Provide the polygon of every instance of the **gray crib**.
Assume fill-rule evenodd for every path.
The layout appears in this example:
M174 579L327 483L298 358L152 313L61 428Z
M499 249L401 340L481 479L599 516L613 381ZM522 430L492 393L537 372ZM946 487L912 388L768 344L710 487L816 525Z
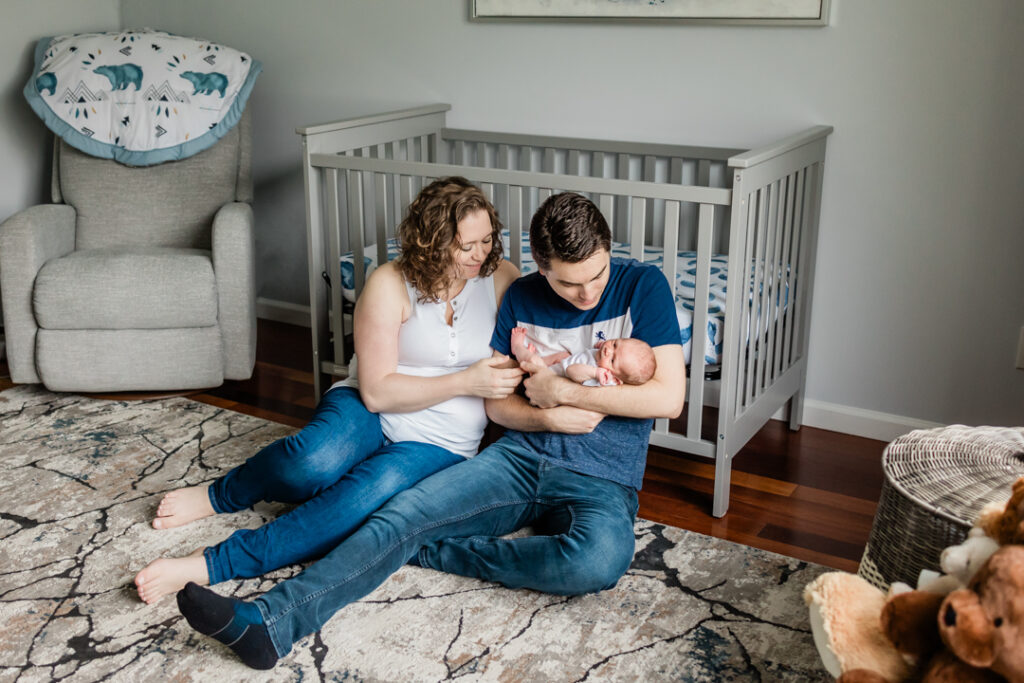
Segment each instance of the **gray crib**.
M690 325L687 410L679 421L656 420L650 443L715 460L713 515L722 517L728 508L731 458L787 402L790 428L799 429L802 410L822 177L829 126L818 126L765 146L750 150L609 141L451 129L444 126L449 105L439 104L300 128L304 149L311 324L316 396L320 396L330 376L347 376L345 338L337 329L351 324L345 303L361 290L368 268L395 256L395 230L406 207L424 184L442 176L460 175L479 185L496 207L507 230L507 257L527 273L533 268L528 249L528 225L535 208L553 192L574 191L590 197L601 208L612 229L616 253L658 263L677 296L678 317ZM717 425L705 423L705 406L717 406Z

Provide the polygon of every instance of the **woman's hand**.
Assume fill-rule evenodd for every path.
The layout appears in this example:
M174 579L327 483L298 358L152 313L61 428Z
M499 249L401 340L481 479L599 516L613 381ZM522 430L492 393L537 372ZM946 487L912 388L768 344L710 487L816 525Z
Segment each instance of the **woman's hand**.
M511 395L520 382L524 372L509 356L497 355L489 358L482 359L474 363L462 372L466 388L465 394L488 399L502 399Z

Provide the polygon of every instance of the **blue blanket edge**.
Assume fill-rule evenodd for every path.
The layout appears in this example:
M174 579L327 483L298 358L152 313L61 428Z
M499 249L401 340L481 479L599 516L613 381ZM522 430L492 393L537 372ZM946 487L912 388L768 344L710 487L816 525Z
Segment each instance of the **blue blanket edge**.
M128 150L116 145L98 141L83 134L56 115L39 94L35 84L38 69L46 50L54 37L44 37L37 42L34 54L33 70L23 92L31 108L50 130L74 148L95 157L111 159L129 166L149 166L190 157L212 146L239 122L256 79L262 70L262 63L252 58L248 75L227 115L220 120L216 126L201 136L172 147L143 151Z

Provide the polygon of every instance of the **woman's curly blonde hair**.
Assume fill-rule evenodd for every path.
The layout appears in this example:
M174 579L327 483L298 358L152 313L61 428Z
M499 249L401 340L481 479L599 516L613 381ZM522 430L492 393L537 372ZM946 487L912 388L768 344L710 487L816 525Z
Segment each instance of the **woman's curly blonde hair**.
M457 228L458 222L475 211L482 210L487 212L491 226L491 250L481 266L479 277L490 276L497 268L503 256L501 237L502 225L494 208L480 190L463 177L453 176L437 180L424 187L408 208L408 212L398 229L402 250L395 262L404 277L420 294L419 301L438 301L454 280L455 263L454 252L460 246Z

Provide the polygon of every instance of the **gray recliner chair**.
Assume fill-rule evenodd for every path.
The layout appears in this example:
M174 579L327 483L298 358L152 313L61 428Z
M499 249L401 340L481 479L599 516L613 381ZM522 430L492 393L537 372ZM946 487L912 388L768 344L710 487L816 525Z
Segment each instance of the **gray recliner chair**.
M250 378L255 361L256 335L250 117L246 112L238 124L209 149L183 160L146 167L132 167L87 155L55 138L51 204L33 206L0 224L0 291L10 373L14 383L43 383L49 390L91 392L175 390L215 387L225 380Z

